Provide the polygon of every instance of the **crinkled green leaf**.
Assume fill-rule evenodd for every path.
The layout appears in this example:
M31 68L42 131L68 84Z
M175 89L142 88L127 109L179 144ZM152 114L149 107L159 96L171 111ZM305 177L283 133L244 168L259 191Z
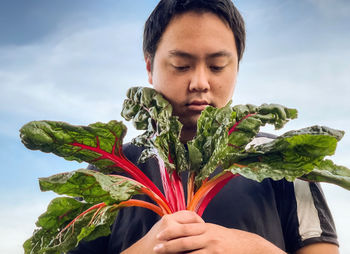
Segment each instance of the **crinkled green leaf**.
M266 178L270 178L277 180L284 178L290 181L309 173L321 164L325 156L334 154L338 140L343 132L320 126L313 126L299 130L288 132L272 141L258 146L249 148L246 153L246 158L242 157L235 161L232 161L232 166L228 169L234 173L238 173L246 177L257 181L261 181Z
M59 228L66 225L78 215L87 209L92 205L85 202L78 201L77 199L69 197L59 197L52 200L48 206L46 213L40 215L36 224L37 226L48 230L54 228ZM56 233L58 232L53 232Z
M127 94L127 98L124 102L123 107L121 114L127 121L132 120L135 127L139 130L154 130L154 132L157 132L156 127L152 121L160 119L166 120L172 116L172 107L170 103L160 94L153 89L145 87L133 87L128 90ZM167 128L166 124L161 121L161 126L165 125Z
M209 106L203 111L198 121L197 126L197 135L192 141L188 142L188 146L193 146L197 148L202 154L202 163L201 167L197 168L191 168L191 170L199 172L203 166L209 161L212 156L214 151L220 146L227 146L228 129L236 122L235 113L230 106L230 102L224 107L219 109Z
M124 101L123 108L121 115L127 120L131 120L136 128L140 130L145 130L144 133L133 139L133 144L145 147L139 159L139 162L144 162L149 158L158 155L163 159L168 170L174 170L175 168L179 172L188 170L188 165L186 149L180 141L180 136L182 125L176 116L172 116L172 106L164 97L153 89L144 87L133 87L128 90L127 99Z
M230 108L229 104L224 107L219 109L211 107L207 107L202 113L198 122L197 135L193 140L189 142L189 146L194 146L202 152L202 164L199 168L191 169L197 171L196 184L199 185L203 180L211 175L219 165L224 168L228 168L235 161L239 160L242 156L245 150L246 145L252 141L259 131L261 126L267 124L273 124L276 128L280 128L288 121L297 117L297 111L294 109L290 109L278 104L264 104L260 106L255 106L250 104L246 105L238 105Z
M118 203L130 199L132 196L140 193L141 185L135 181L129 180L126 178L118 176L106 175L97 171L85 169L80 169L80 170L64 173L54 175L50 177L39 179L40 187L42 191L48 191L50 190L62 195L66 195L74 197L82 197L86 202L94 204L104 202L108 204Z
M110 155L115 155L120 156L123 139L126 133L126 128L123 123L114 120L107 123L102 123L98 122L87 126L74 126L64 122L46 121L33 121L23 126L20 131L20 135L23 143L27 148L34 150L40 150L44 152L51 152L68 160L74 160L80 162L84 161L94 165L100 169L107 172L118 170L117 164L109 159Z
M57 193L75 197L80 197L84 200L79 201L74 198L67 197L57 198L52 201L48 207L47 212L40 216L36 224L39 228L35 231L33 236L25 242L24 246L26 253L61 253L69 250L73 248L83 239L89 241L101 236L105 236L110 234L110 228L117 214L118 207L116 206L121 202L130 199L133 195L140 194L141 185L131 179L116 175L106 175L96 171L83 169L72 172L54 175L50 177L39 179L40 187L42 191L46 191L51 190ZM69 228L64 229L70 222L83 212L83 216L79 217ZM92 210L85 213L88 209Z
M95 239L99 237L110 235L110 228L116 218L118 211L118 207L114 206L103 206L92 209L74 221L74 224L68 225L70 222L80 214L87 210L92 205L87 203L78 201L72 198L66 197L61 197L51 201L46 212L40 216L37 225L39 228L35 230L33 236L24 243L24 247L25 253L37 254L58 254L67 252L77 246L79 242L83 239L87 241Z
M315 169L309 173L301 177L302 180L318 182L325 182L335 184L344 188L348 190L350 190L350 171L348 168L334 164L331 160L325 160L321 162L320 162Z
M197 134L195 138L187 144L188 152L180 141L180 135L182 126L177 117L173 117L171 106L162 96L153 89L149 88L136 87L130 89L127 98L124 103L122 115L126 120L132 120L135 126L139 129L146 130L143 134L134 139L134 144L146 147L140 157L140 161L142 162L154 155L159 155L164 161L168 169L175 169L179 172L189 170L197 172L196 180L197 184L210 175L218 165L225 164L225 160L227 154L237 153L238 157L240 151L244 151L245 146L254 138L259 131L260 127L267 123L275 125L276 128L280 128L290 119L297 118L297 111L277 104L264 104L260 106L248 105L238 105L231 108L229 103L224 107L219 109L209 106L202 113L197 124ZM235 125L235 131L228 135L228 131Z

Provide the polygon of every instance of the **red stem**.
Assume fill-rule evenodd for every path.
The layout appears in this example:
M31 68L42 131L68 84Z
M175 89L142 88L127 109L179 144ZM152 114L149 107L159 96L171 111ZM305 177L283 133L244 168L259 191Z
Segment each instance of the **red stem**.
M219 183L227 178L230 178L232 174L231 172L223 172L211 179L201 186L195 194L191 202L190 204L189 202L187 209L193 211L197 211L199 208L201 204L205 199L205 196Z
M122 169L137 181L153 191L156 194L165 202L168 203L166 199L163 194L149 178L135 165L126 158L122 152L122 147L120 143L117 152L116 149L116 144L118 144L118 140L117 136L111 153L109 153L101 149L100 146L98 137L96 137L97 145L98 146L94 147L76 142L69 144L73 146L79 147L84 150L89 150L101 154L101 156L95 160L107 159L113 162L115 166Z
M227 172L224 174L229 174L229 176L224 178L219 182L210 190L206 193L197 206L198 208L196 211L199 216L203 216L202 215L207 206L210 202L216 195L229 181L239 175L237 174L232 174L231 172Z
M176 200L174 190L172 186L172 184L169 177L169 173L168 173L163 161L158 155L157 158L159 166L162 182L163 187L166 198L168 201L171 211L174 212L176 211Z
M185 195L184 192L182 182L180 177L176 171L173 171L172 175L173 185L174 187L177 200L177 211L184 210L186 209Z
M101 209L101 208L106 206L107 205L103 202L104 203L100 203L93 206L89 208L80 214L75 218L65 227L61 230L57 236L58 237L60 237L65 230L66 230L75 223L78 219L86 214L91 211L95 209Z
M151 190L135 180L124 176L118 175L114 175L112 174L108 176L111 176L117 178L124 179L128 181L134 182L136 185L140 185L140 191L144 194L148 196L160 206L163 211L164 214L168 214L172 213L168 203L164 202L160 197Z
M240 120L235 123L229 131L228 134L229 135L233 132L238 130L236 129L239 124L244 120L251 116L255 115L257 113L251 113L253 114L249 114L245 116Z
M172 186L175 193L176 203L176 211L184 210L186 209L186 205L184 192L182 182L180 177L176 171L174 170L170 178L171 182L171 186ZM173 164L174 164L173 160L171 157L170 153L170 149L169 147L168 160L169 162Z

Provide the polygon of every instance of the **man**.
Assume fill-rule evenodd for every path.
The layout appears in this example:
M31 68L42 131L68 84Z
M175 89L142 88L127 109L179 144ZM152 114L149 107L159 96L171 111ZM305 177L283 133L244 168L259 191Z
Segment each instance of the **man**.
M337 241L333 222L319 186L299 181L293 184L285 181L273 181L269 179L259 183L239 177L230 181L212 201L203 215L203 219L193 212L181 211L161 218L146 209L138 208L126 208L121 211L113 227L112 234L109 238L102 238L92 242L82 243L78 249L79 253L149 253L268 253L329 254L338 253ZM230 0L161 0L145 24L144 43L144 52L149 83L169 100L173 106L174 114L178 116L183 125L181 137L183 143L193 138L196 132L196 124L201 111L208 105L223 107L231 98L234 91L239 64L244 48L245 40L244 21ZM144 165L139 166L160 187L155 161L149 161ZM142 149L129 145L124 148L125 154L135 163Z

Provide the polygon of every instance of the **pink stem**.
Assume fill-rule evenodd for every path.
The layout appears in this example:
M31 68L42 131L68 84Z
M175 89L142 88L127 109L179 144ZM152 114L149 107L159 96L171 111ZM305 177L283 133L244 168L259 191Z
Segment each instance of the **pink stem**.
M185 196L183 187L182 182L180 177L176 171L173 171L172 175L173 185L174 186L177 199L177 205L178 211L181 210L185 210L186 208Z
M159 166L162 182L163 187L166 198L168 200L169 206L172 212L174 212L177 210L176 207L176 200L174 190L172 186L172 184L169 177L169 173L167 171L163 160L158 156L157 157L157 158Z

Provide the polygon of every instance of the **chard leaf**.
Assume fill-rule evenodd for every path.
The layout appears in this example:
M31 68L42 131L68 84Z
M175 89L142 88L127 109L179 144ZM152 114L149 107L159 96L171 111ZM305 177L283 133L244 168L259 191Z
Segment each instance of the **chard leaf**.
M144 162L149 158L158 155L163 159L168 170L173 170L176 168L178 172L188 170L188 161L185 147L180 141L180 136L182 125L179 121L178 117L172 116L172 106L164 97L153 89L144 87L133 87L128 90L127 98L124 102L121 114L127 121L131 120L136 128L140 130L145 130L144 133L133 139L132 142L136 145L145 147L139 159L139 162Z
M330 160L325 160L321 162L320 162L314 170L307 174L301 177L302 180L318 182L325 182L335 184L344 188L348 190L350 190L350 169L346 168L347 167L337 165L335 164Z
M97 171L85 169L81 169L71 172L58 174L45 178L40 178L39 181L40 187L42 191L53 191L61 195L67 195L73 197L82 197L87 202L93 204L104 202L104 203L109 204L118 203L130 199L132 195L141 194L140 190L143 186L137 182L125 177L114 175L106 175Z
M334 154L338 139L342 136L342 132L325 127L317 126L313 126L299 130L288 132L274 140L268 143L249 148L246 153L246 158L242 157L234 162L229 169L232 173L238 173L246 177L257 181L261 181L266 178L271 178L276 181L284 178L289 181L293 181L295 178L300 177L311 172L316 168L323 164L323 157Z
M56 254L65 253L77 246L82 239L89 241L100 237L110 235L110 228L114 221L118 213L118 209L115 205L109 206L102 204L94 207L94 209L86 210L91 204L81 202L69 197L61 197L52 200L48 207L46 212L39 217L37 224L39 228L35 230L33 236L25 242L23 246L26 253L51 254ZM75 223L70 223L73 219Z
M189 146L195 146L197 150L202 151L202 162L200 167L193 169L197 171L196 182L197 186L214 172L217 167L227 168L240 159L245 157L244 153L246 145L252 141L259 131L261 126L268 124L273 124L276 128L280 128L291 119L297 118L297 111L294 109L290 109L278 104L264 104L260 106L255 106L250 104L246 105L239 105L229 108L229 104L224 107L219 109L211 107L207 107L202 113L198 122L197 135L193 141L189 142ZM191 163L197 165L198 163Z
M177 117L172 116L172 109L170 103L165 100L160 94L153 89L140 87L129 88L128 94L123 106L122 116L127 120L132 120L136 128L146 130L143 134L134 139L133 143L137 145L146 147L140 157L140 162L144 162L147 159L153 156L158 155L163 159L168 170L175 170L179 172L188 170L197 172L196 181L197 185L211 174L220 165L228 166L231 161L232 156L241 157L241 153L245 147L256 135L259 131L260 127L265 125L266 123L273 124L277 129L282 127L289 119L293 119L297 117L297 111L277 104L264 104L260 106L249 105L238 105L230 108L231 101L224 108L207 107L202 113L198 121L197 128L197 135L193 140L187 143L188 151L180 141L180 137L182 125L179 121Z
M216 108L209 106L203 111L198 121L197 126L197 135L192 141L188 142L189 150L193 151L197 151L194 158L192 155L190 163L193 165L198 165L198 166L189 170L199 172L204 165L208 163L217 147L227 147L228 138L228 128L236 121L235 117L235 113L230 106L230 101L225 107L221 108ZM201 166L195 161L200 160L202 161ZM200 156L198 151L202 152Z
M96 171L83 169L72 172L54 175L50 177L39 179L40 187L42 191L52 190L59 194L62 194L74 197L80 197L84 200L79 201L74 198L68 197L63 197L57 198L51 201L46 212L40 216L36 224L39 228L35 231L33 236L24 243L24 248L26 253L60 253L65 252L73 248L83 239L87 241L95 239L99 237L109 235L111 226L114 221L119 209L118 204L129 199L134 195L142 193L139 190L144 187L133 180L122 176L114 175L106 175Z
M126 133L126 128L123 123L114 120L107 123L102 123L98 122L87 126L74 126L64 122L46 121L33 121L23 126L20 130L20 136L24 145L28 148L34 150L40 150L44 152L50 152L55 154L68 160L74 160L80 162L87 162L94 165L101 170L105 172L109 172L118 170L120 166L116 161L116 157L122 157L122 145L123 139Z

